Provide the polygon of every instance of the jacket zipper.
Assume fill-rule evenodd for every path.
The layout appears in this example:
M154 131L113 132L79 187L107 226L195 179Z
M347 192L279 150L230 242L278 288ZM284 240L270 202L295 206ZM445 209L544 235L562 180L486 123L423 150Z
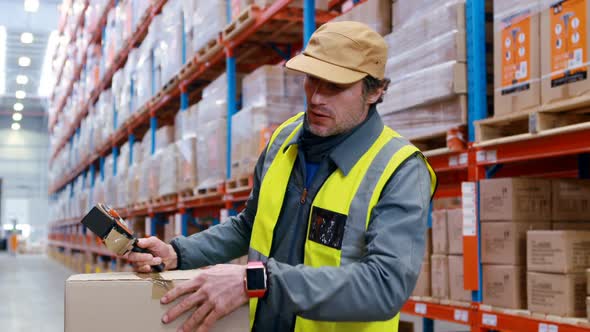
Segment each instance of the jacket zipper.
M300 200L300 204L305 204L308 193L308 190L306 186L303 190Z

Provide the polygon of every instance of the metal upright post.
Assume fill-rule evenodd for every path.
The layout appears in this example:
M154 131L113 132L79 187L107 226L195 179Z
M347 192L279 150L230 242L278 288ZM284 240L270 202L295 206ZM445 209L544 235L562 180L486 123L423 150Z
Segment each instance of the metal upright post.
M236 60L233 54L233 50L227 48L226 53L226 66L228 85L227 94L227 129L226 170L227 178L230 179L231 177L231 145L232 117L237 111L236 106L236 91L237 87L236 78Z
M306 46L311 36L315 30L316 26L315 15L315 0L304 0L304 6L303 10L304 20L304 37L303 35L304 43L304 47Z
M105 159L106 158L101 156L99 159L100 170L100 176L101 182L104 182L105 174L104 169Z
M150 124L151 144L151 155L154 155L156 150L156 139L157 121L157 117L156 119L155 115L151 115L150 120Z
M128 138L129 146L129 165L130 167L133 163L133 156L134 158L133 152L133 148L135 141L135 135L133 134L129 134Z
M113 149L113 176L116 176L117 174L117 162L119 155L119 148L118 146L114 146Z

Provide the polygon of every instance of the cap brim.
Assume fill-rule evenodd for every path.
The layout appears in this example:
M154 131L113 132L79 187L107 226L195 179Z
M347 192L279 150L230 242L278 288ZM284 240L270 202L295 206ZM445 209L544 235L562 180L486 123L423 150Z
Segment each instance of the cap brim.
M356 71L329 63L303 54L299 54L286 63L287 68L313 76L321 79L327 81L338 84L349 84L357 82L368 75L365 73Z

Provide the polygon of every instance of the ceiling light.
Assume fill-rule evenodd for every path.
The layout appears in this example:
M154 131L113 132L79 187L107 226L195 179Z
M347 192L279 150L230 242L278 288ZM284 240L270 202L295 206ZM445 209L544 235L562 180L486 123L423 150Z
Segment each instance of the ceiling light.
M55 78L52 73L51 66L51 61L58 45L59 41L59 35L57 30L55 30L50 33L45 53L42 67L40 81L39 79L38 95L42 97L48 97L51 93L55 85Z
M17 75L16 80L17 84L19 84L24 85L28 83L28 77L25 75Z
M17 122L21 120L22 120L22 113L15 113L12 115L12 119Z
M34 41L34 37L32 33L30 32L23 32L20 37L20 39L21 43L26 44L30 44Z
M26 67L30 66L31 62L31 60L30 58L25 56L20 56L18 60L18 64L22 67Z
M22 111L24 109L24 105L21 103L18 102L13 105L14 112L15 111L19 112Z
M24 10L28 12L37 12L39 8L39 1L37 0L25 0L24 3Z
M16 131L20 130L21 126L20 124L15 122L16 123L12 123L11 127L13 131L14 130Z
M15 97L18 99L25 99L26 97L26 92L22 90L17 90L15 93Z
M6 68L6 29L4 26L0 26L0 95L3 95L5 92Z

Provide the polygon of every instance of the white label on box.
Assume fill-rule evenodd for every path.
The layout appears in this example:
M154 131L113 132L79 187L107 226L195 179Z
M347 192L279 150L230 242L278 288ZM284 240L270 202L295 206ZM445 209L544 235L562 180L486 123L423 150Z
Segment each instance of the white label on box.
M558 332L559 330L558 326L554 325L549 325L548 328L548 332Z
M477 221L476 214L476 195L475 193L476 189L474 182L462 182L463 220L463 236L476 236L476 225Z
M423 303L416 303L414 309L415 313L425 315L427 312L427 305Z
M145 235L147 236L151 236L152 234L152 229L151 217L146 217L145 220Z
M229 218L229 211L226 209L220 209L220 223L222 223L226 222Z
M466 165L468 162L468 154L466 153L461 153L459 156L459 165Z
M497 316L492 314L488 314L484 313L482 316L482 324L484 325L493 326L497 326Z
M476 154L476 161L479 162L485 162L486 160L486 151L477 151Z
M558 326L550 324L543 323L539 323L538 330L538 332L558 332Z
M456 156L450 156L449 159L449 166L452 167L457 166L458 164L458 157Z
M182 214L178 213L175 215L174 223L175 221L174 227L175 231L175 235L183 235L182 232Z
M497 160L497 151L495 150L489 150L491 151L486 151L486 160L489 162L496 162Z
M454 312L454 320L457 321L464 322L468 322L468 319L469 315L467 311L463 310L455 309Z

